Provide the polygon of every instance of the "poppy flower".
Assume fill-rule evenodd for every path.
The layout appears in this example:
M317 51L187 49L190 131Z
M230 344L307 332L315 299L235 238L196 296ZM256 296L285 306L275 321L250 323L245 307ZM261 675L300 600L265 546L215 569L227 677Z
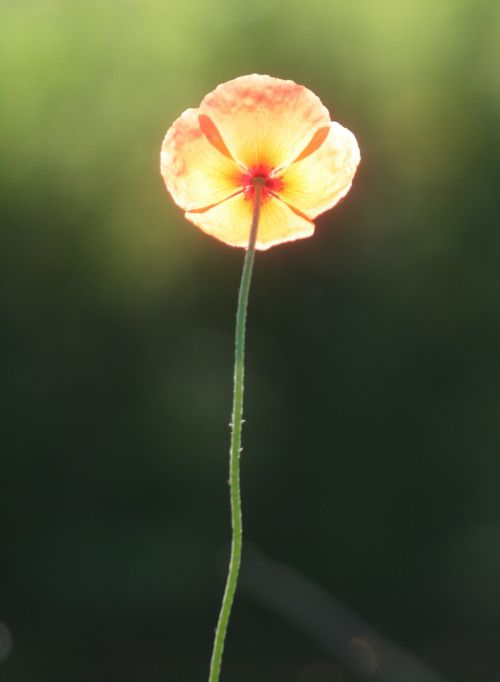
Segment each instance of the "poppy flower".
M174 123L166 134L161 151L161 172L167 187L177 205L185 211L185 217L207 233L232 246L247 247L253 210L254 178L261 178L261 208L256 248L265 249L280 243L310 236L314 231L314 218L334 206L349 190L361 156L355 136L350 131L331 119L328 111L314 93L295 82L262 75L254 74L240 77L222 84L206 96L197 109L188 109Z

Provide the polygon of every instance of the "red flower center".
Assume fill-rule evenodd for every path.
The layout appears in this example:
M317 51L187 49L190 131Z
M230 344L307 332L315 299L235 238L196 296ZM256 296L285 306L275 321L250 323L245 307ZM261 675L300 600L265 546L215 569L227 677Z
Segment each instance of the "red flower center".
M273 175L273 169L263 164L261 164L250 169L242 175L241 180L245 199L253 199L255 191L254 178L261 178L263 182L261 197L264 200L280 192L283 188L283 179Z

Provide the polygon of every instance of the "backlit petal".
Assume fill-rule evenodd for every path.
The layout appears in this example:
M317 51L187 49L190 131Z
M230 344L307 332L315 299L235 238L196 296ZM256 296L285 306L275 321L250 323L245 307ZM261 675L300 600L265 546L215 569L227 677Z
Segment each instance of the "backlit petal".
M321 213L333 207L349 190L360 159L359 149L355 136L347 129L336 123L332 123L328 137L317 150L305 158L294 163L282 173L283 188L279 193L280 198L312 219Z
M209 117L217 128L225 144L235 159L246 167L263 166L278 168L292 163L310 143L317 130L330 124L331 120L328 111L314 93L290 80L283 80L264 75L255 74L240 77L219 86L204 98L200 106L199 112Z
M252 201L244 198L243 194L239 194L201 213L186 213L186 217L205 232L232 246L247 247L252 217ZM308 220L292 211L286 204L273 197L265 200L262 205L257 238L256 248L263 250L280 243L310 236L314 231L314 224Z
M185 210L193 210L207 207L226 199L240 189L241 168L231 159L210 142L202 130L199 122L197 109L188 109L176 120L167 133L164 139L161 152L161 172L167 187L177 204Z

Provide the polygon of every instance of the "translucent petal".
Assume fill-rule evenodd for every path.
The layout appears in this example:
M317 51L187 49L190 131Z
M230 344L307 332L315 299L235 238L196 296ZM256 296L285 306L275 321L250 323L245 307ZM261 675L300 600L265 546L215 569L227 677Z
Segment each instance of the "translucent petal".
M210 142L200 126L197 109L187 109L174 123L168 131L164 139L161 152L161 172L167 187L177 204L186 211L204 208L222 201L241 189L240 179L242 174L241 168L231 159Z
M279 79L264 75L254 74L240 77L219 86L204 98L199 109L200 114L208 116L217 128L225 144L234 158L248 168L263 166L278 168L292 163L311 142L317 130L330 125L331 120L327 110L316 95L306 88L292 81Z
M186 217L205 232L230 245L240 247L247 247L252 217L252 201L244 198L242 193L203 212L187 212ZM272 197L264 200L262 205L257 238L256 248L262 250L281 243L294 240L312 235L314 231L314 223L299 215L278 199Z
M283 187L279 194L281 199L311 219L331 208L342 198L346 195L350 187L360 159L359 149L355 136L347 129L337 123L332 123L328 137L318 149L308 156L294 163L282 173Z

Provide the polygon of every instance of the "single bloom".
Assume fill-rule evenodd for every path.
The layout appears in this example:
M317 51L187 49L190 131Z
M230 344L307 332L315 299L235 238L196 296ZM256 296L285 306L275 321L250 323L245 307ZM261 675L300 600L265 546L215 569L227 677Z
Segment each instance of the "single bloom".
M313 235L315 217L339 203L349 190L360 159L359 148L354 134L336 122L332 122L328 111L314 93L295 82L264 75L253 74L236 78L220 85L205 97L197 109L188 109L173 124L164 138L161 153L161 172L167 187L177 205L185 211L185 217L207 233L232 246L247 247L253 209L254 186L251 180L257 176L263 177L262 201L256 248L266 249L274 245Z

